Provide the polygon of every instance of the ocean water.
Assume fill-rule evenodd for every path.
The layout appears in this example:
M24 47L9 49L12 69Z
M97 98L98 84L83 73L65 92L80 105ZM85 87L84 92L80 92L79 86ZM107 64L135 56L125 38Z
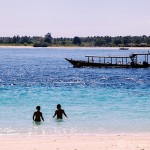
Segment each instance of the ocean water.
M138 52L142 53L148 51L143 49L123 51L119 51L118 49L70 48L0 48L0 118L0 135L51 135L74 134L84 134L129 133L150 133L150 69L146 69L98 68L73 68L64 58L86 59L84 56L89 55L105 56L110 55L120 55L127 56L134 52ZM32 121L32 116L37 105L40 105L45 121L38 125ZM62 121L52 118L58 103L60 103L65 111L69 118L64 118Z

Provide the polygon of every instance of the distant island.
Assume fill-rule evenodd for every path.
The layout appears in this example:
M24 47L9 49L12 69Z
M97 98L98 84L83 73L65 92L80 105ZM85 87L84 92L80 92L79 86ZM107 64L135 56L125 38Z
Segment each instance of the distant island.
M51 33L48 33L44 36L22 36L20 37L19 35L11 37L0 37L0 46L24 46L43 47L62 47L60 46L67 47L109 47L150 47L150 36L142 35L144 36L117 36L115 37L107 36L81 37L76 36L73 38L62 37L54 38L51 35Z

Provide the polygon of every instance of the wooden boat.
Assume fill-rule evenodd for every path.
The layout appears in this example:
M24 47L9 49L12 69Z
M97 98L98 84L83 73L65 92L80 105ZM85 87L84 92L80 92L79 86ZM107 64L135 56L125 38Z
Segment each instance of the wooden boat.
M73 65L73 67L91 67L108 68L146 68L150 67L149 60L150 53L145 53L147 54L133 54L129 56L104 56L106 57L98 56L84 56L88 58L87 59L86 61L81 60L77 60L65 58L65 59ZM138 60L140 56L144 56L144 60L141 62L143 63L139 62L138 61Z
M120 47L119 50L129 50L129 48L125 47Z

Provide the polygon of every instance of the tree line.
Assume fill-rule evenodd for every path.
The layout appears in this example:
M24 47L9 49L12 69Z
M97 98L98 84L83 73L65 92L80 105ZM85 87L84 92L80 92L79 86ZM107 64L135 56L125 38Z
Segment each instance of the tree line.
M114 37L108 36L103 36L85 37L80 37L76 36L73 38L68 38L64 37L54 38L51 36L51 33L48 33L44 36L32 36L34 37L26 36L21 36L21 37L17 35L18 36L8 37L0 37L0 45L21 45L26 46L30 45L36 47L58 46L73 46L90 47L150 47L150 36L142 35L144 36L118 36Z

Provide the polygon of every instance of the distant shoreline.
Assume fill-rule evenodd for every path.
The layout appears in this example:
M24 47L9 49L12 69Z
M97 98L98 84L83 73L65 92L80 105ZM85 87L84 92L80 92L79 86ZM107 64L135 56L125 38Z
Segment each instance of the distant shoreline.
M71 47L68 46L64 47L66 46L62 47L64 46L57 46L59 47L55 46L49 47L51 46L47 47L40 47L26 46L2 46L4 45L1 46L0 44L0 48L40 48L53 49L51 48L56 49L54 48L59 49L63 48L72 49L118 49L118 51L120 47L81 47L77 46L79 47L75 47L69 46ZM131 50L136 49L141 49L150 50L150 47L128 47L130 51L131 48Z

